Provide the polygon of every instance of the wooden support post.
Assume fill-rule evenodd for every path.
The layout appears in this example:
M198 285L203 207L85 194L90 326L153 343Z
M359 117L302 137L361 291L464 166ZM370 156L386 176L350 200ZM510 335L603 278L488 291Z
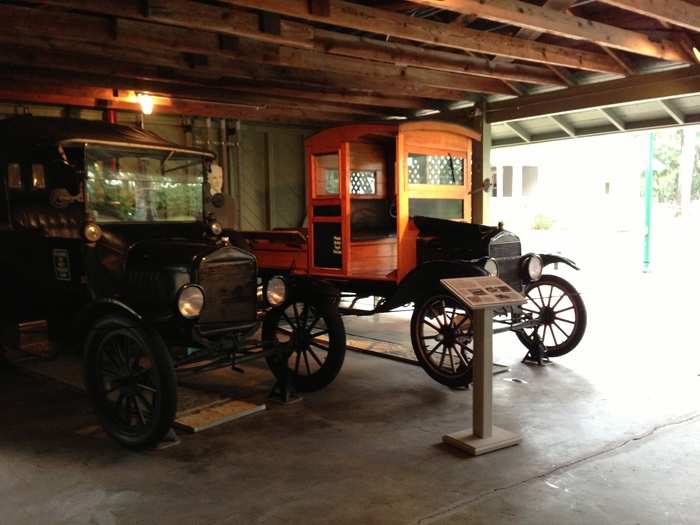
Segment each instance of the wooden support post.
M521 439L520 435L506 430L493 425L493 378L492 365L493 361L492 338L492 309L474 310L474 382L472 428L443 436L443 442L466 451L470 454L476 456L518 444Z
M484 191L484 180L489 179L491 184L495 184L496 180L492 173L490 160L492 141L491 129L490 125L486 120L486 102L482 101L475 106L474 111L473 129L482 135L481 142L474 142L472 153L472 192L471 196L472 202L472 213L471 222L485 224L490 220L490 191Z

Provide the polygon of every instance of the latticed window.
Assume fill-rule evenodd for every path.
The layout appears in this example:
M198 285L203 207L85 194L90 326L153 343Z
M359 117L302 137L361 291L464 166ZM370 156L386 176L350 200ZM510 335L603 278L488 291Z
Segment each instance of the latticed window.
M376 171L358 170L356 171L351 171L350 178L350 184L351 194L356 195L376 195L376 180L377 176Z
M451 185L464 185L464 159L450 155L430 155L410 153L408 159L408 175L410 184Z

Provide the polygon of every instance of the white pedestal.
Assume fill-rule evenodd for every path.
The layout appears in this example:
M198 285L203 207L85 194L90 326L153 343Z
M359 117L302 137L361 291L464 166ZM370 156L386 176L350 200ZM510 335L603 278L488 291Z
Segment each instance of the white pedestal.
M494 426L492 421L493 409L493 384L492 313L491 309L473 310L474 334L474 359L473 396L473 428L449 434L443 436L443 442L466 451L473 455L479 455L515 445L519 443L521 439L520 435Z
M475 435L472 429L465 430L442 436L443 442L450 445L461 449L475 456L516 445L521 441L521 436L517 434L498 427L493 427L491 437L479 437Z

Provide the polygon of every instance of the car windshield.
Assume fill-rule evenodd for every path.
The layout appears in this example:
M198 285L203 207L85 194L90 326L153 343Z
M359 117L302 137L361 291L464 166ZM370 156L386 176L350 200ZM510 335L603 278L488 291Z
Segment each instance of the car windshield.
M86 206L94 221L101 223L128 222L192 222L201 221L203 216L203 186L205 165L203 157L171 151L134 148L119 148L87 145L85 155L87 176L86 193Z

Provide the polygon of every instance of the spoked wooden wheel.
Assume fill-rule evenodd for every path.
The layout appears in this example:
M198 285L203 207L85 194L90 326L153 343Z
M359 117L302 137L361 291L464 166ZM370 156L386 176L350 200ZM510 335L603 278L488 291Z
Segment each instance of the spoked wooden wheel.
M420 364L433 379L442 384L453 388L466 386L472 381L473 338L472 312L448 294L437 294L427 297L416 305L411 321L411 335L414 352Z
M288 343L292 348L285 362L280 362L279 356L268 357L268 364L279 381L284 380L284 374L289 373L294 386L298 391L307 392L318 390L323 388L332 382L341 370L344 360L346 348L346 342L344 325L336 307L328 300L312 300L308 302L295 302L269 311L263 323L263 340L268 341L276 340L281 343Z
M176 381L174 367L166 348L156 335L149 333L132 321L120 316L108 316L97 323L87 340L85 369L86 385L102 425L111 436L125 446L136 449L154 446L163 438L170 428L176 413Z
M544 352L546 357L556 357L564 355L574 349L582 339L586 328L587 316L585 306L578 292L568 281L553 275L543 275L539 281L530 284L525 291L528 302L522 306L523 313L530 315L540 323L537 327L524 329L516 332L517 336L524 345L529 348L534 344L536 333L544 347Z

